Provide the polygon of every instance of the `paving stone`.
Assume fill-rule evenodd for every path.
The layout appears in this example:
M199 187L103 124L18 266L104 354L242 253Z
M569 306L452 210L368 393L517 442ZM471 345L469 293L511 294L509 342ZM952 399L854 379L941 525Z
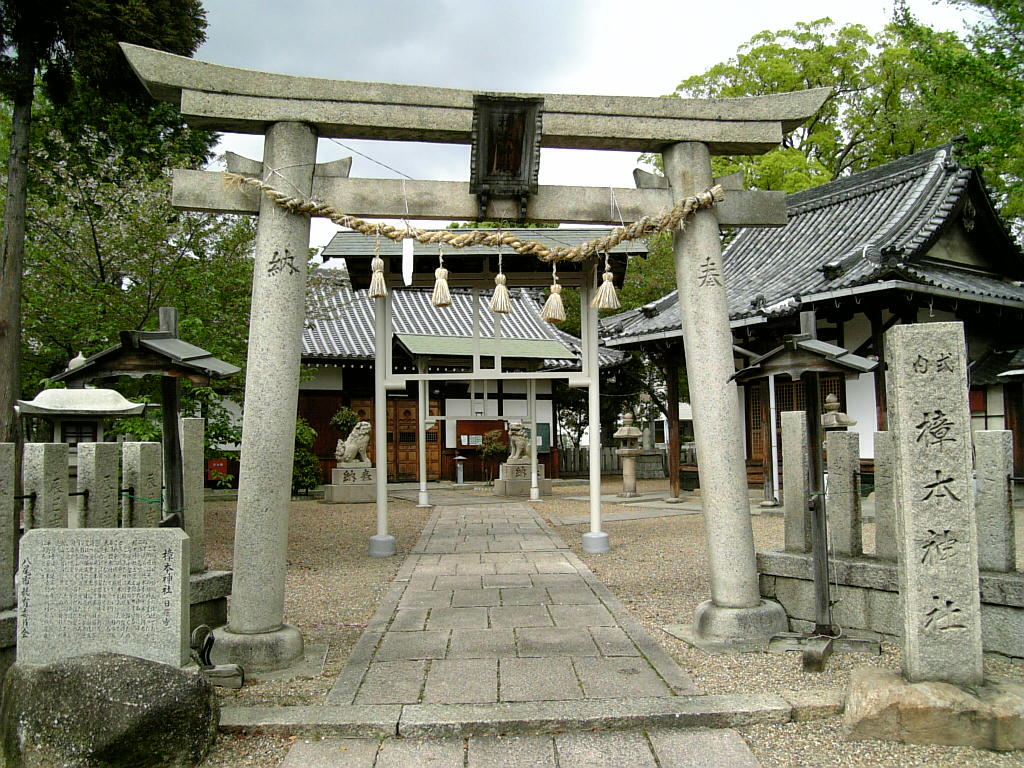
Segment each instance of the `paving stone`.
M376 761L375 768L409 768L413 766L428 766L432 768L464 768L464 742L460 739L431 740L421 739L388 739L381 742Z
M513 587L532 587L533 585L529 574L495 574L495 575L482 576L484 588Z
M456 569L456 574L488 575L496 573L496 567L494 563L471 563L459 564Z
M572 574L577 573L576 567L564 559L562 560L543 560L535 562L534 565L538 573L559 573Z
M573 660L577 675L583 687L585 695L590 698L615 698L671 696L671 691L646 660L641 657L631 658L621 657L619 658L577 658Z
M457 607L496 606L500 604L500 589L473 589L471 590L455 590L450 606Z
M600 600L591 588L587 586L569 586L554 585L546 587L552 603L559 604L579 605L594 604L600 603Z
M502 607L494 607L489 610L490 620L490 626L495 628L500 627L548 627L553 626L552 620L544 606L504 606Z
M533 574L537 573L537 569L533 563L522 561L506 562L500 562L494 563L496 568L495 573L500 574Z
M582 589L590 589L586 582L574 569L572 573L537 573L531 577L534 586L541 587L572 587Z
M632 768L658 768L646 738L641 731L606 731L604 732L576 732L555 734L555 744L560 768L621 768L626 765ZM718 763L723 768L728 763ZM672 764L662 764L667 768Z
M547 735L516 734L509 736L476 736L468 740L468 768L508 768L512 766L516 768L556 768L553 737Z
M439 659L445 657L448 642L449 630L441 631L403 632L386 632L375 657L375 661L388 661L422 659Z
M544 551L556 549L555 543L545 537L544 539L533 539L521 541L519 545L520 549L524 551Z
M419 608L450 607L452 598L452 590L446 590L427 591L415 590L410 590L407 588L399 602L398 608L402 609L407 608Z
M497 701L497 659L461 659L437 660L433 661L427 674L423 697L424 702L452 704L459 703L485 703Z
M486 629L488 625L487 607L455 607L451 608L432 608L426 625L428 630L453 629Z
M297 741L289 750L280 768L373 768L374 762L380 742L376 739L332 739L320 741Z
M409 704L418 703L427 666L426 660L410 660L371 663L355 698L355 704Z
M503 563L505 564L516 563L525 564L528 562L523 554L519 553L507 553L503 554L487 553L481 553L481 562Z
M434 582L433 589L438 590L456 590L477 589L481 589L481 576L477 575L454 575L450 576L437 576Z
M515 630L518 651L520 656L527 657L581 656L595 656L600 655L587 629L576 627L535 627Z
M655 729L647 733L654 752L663 768L720 768L725 765L734 768L761 768L760 764L754 757L746 743L736 731L724 729L699 729L691 730Z
M503 588L500 590L501 594L501 605L507 606L544 605L551 601L546 589L531 587L529 588Z
M587 628L602 655L608 657L639 656L640 652L622 629L618 627L611 627L596 626Z
M413 569L412 578L417 579L428 576L447 575L454 575L456 566L453 564L447 564L434 563L430 564L419 564Z
M609 611L602 605L550 605L548 608L556 626L580 626L584 627L591 626L615 626L617 622Z
M502 701L528 701L555 700L559 701L583 698L570 658L501 658L499 662L500 696Z
M516 644L512 629L508 628L498 628L481 630L453 630L447 658L495 658L505 656L514 656L516 652Z
M429 609L415 608L414 609L396 610L393 621L388 629L393 632L410 631L421 631L424 629Z

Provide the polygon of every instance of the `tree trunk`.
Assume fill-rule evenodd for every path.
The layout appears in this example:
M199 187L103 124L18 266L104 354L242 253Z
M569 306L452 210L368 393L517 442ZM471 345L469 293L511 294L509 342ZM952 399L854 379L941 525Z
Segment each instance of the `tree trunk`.
M16 435L16 421L13 407L20 394L21 295L21 283L25 233L29 139L34 80L34 58L20 50L18 59L8 162L8 174L2 238L0 242L0 442L14 442Z

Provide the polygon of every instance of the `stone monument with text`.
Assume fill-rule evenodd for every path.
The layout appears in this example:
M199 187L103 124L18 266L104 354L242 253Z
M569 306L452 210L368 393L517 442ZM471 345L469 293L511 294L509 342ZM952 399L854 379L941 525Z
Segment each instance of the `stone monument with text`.
M182 530L169 528L55 529L31 529L21 540L17 592L17 663L46 664L70 657L102 652L114 652L180 667L189 663L189 540Z
M982 682L982 657L977 540L965 342L961 323L924 323L894 326L886 335L886 357L889 367L890 430L894 439L896 512L899 584L903 607L903 673L910 682L929 680L976 686Z
M509 455L506 461L499 465L499 477L494 480L494 495L513 496L530 496L531 482L531 464L530 441L534 438L531 430L520 422L511 422L508 429L509 435ZM551 494L552 481L544 477L544 464L538 464L537 469L538 474L537 481L541 494Z

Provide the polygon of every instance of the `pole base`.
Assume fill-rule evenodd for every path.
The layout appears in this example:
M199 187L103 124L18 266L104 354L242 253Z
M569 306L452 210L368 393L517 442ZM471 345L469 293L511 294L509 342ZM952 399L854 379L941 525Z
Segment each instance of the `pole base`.
M301 632L292 625L283 624L276 629L270 631L250 634L232 632L229 627L221 627L213 630L214 642L210 657L212 662L217 665L238 664L246 673L255 672L265 672L285 669L304 660L304 641Z
M382 536L371 536L369 542L369 557L386 557L394 555L396 551L396 540L394 536L388 535Z
M733 653L762 651L766 649L772 637L788 629L788 620L784 609L776 602L763 600L756 606L745 608L733 608L718 606L710 600L698 605L692 625L668 625L661 629L693 646L712 653Z
M539 487L531 487L530 492L530 501L537 501L541 500L541 493Z
M417 508L429 508L432 506L429 501L429 495L427 491L418 491L418 497Z
M610 551L610 547L608 534L604 532L589 532L582 535L582 548L584 552L594 554L602 554Z

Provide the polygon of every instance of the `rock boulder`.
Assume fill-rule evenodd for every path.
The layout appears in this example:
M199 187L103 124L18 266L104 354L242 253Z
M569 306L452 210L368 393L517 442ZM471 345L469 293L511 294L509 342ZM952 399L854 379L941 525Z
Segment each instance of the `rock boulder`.
M174 767L195 765L203 759L215 738L219 712L212 686L198 673L134 657L107 653L70 658L42 666L15 664L8 671L3 684L3 698L0 707L0 744L8 768L118 768Z

